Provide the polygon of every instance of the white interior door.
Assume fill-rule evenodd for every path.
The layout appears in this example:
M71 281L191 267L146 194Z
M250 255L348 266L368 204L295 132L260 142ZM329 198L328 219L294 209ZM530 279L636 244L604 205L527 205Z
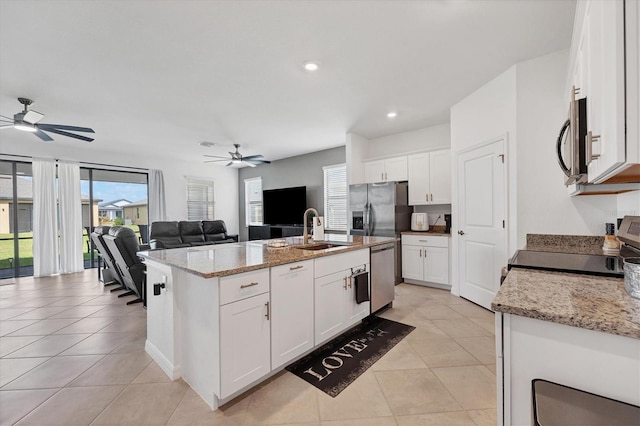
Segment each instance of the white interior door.
M506 203L504 151L504 138L458 155L457 163L459 180L458 185L458 246L460 295L488 309L499 287L501 269L507 263L505 222L506 216Z

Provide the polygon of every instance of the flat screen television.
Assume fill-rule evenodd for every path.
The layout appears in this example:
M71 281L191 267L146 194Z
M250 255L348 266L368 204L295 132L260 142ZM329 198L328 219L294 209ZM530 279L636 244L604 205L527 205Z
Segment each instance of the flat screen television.
M266 225L302 225L304 213L306 209L306 186L266 190L263 191L263 223Z

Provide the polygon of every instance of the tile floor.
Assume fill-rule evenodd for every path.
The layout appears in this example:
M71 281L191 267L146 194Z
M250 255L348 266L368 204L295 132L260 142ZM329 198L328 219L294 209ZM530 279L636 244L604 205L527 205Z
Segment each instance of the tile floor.
M144 351L146 331L146 312L140 304L125 306L130 297L119 299L97 281L95 269L82 273L46 278L20 278L14 285L0 285L0 425L96 425L119 424L142 425L246 425L269 424L340 426L433 425L496 425L496 395L493 314L446 291L406 284L397 285L395 305L381 316L416 326L415 330L337 397L332 398L286 371L277 375L214 412L180 379L172 383Z

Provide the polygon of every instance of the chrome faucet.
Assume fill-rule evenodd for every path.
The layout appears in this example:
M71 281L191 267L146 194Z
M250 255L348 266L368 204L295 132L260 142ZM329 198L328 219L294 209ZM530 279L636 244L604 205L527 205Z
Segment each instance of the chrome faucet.
M312 208L309 208L305 210L303 218L303 244L307 244L309 238L307 226L308 214L311 212L315 214L316 220L318 220L318 224L319 226L320 224L319 219L318 219L319 215L316 209Z

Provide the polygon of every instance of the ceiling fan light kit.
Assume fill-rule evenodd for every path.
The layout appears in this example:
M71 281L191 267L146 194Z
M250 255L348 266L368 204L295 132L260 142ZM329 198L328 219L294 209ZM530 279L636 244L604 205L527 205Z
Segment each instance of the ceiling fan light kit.
M235 152L229 152L230 157L226 157L211 155L204 155L205 157L216 158L215 160L209 160L204 163L227 161L226 166L237 165L247 165L251 167L256 167L257 164L270 164L270 161L266 160L262 160L263 156L261 155L242 156L239 151L240 144L232 144L235 148Z
M48 135L45 131L89 142L95 139L84 136L75 134L69 132L75 132L96 133L90 128L66 125L62 125L46 123L38 123L45 116L37 111L27 109L34 102L27 98L20 97L18 100L24 107L23 111L14 114L13 120L8 117L0 116L0 122L11 123L0 126L1 129L13 128L17 130L32 132L39 138L44 141L53 141L52 137Z

